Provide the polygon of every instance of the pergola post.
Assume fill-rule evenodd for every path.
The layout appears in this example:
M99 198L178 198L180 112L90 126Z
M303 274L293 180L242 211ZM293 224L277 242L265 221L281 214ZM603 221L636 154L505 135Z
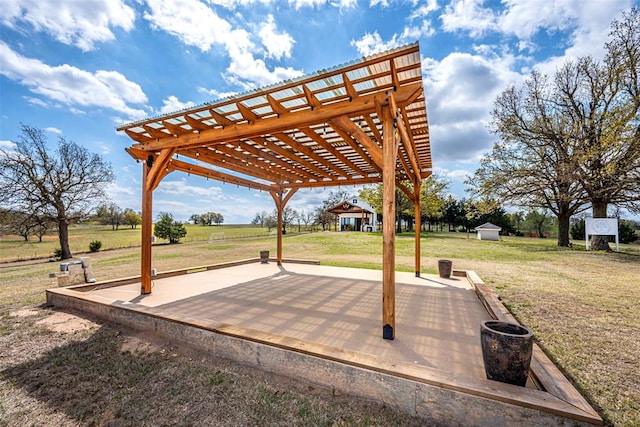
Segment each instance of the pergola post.
M415 277L420 277L421 261L421 244L420 240L421 232L420 234L421 224L421 214L420 199L421 201L420 187L421 181L415 178L413 188L414 186L414 205L415 227Z
M297 189L290 189L287 193L285 197L284 191L281 187L278 191L271 191L270 193L273 199L276 206L277 216L277 264L278 266L282 265L282 258L283 260L282 251L283 219L283 212L286 205Z
M149 177L149 172L153 164L153 158L151 155L148 160L143 162L142 187L142 222L141 226L142 230L141 243L141 294L151 294L151 280L152 258L152 229L153 225L152 220L152 196L153 190L149 185L148 181Z
M390 112L389 105L381 105L383 137L382 149L383 153L382 177L383 181L383 205L382 209L383 219L383 314L383 339L393 340L395 336L395 170L398 145L394 133L393 117Z

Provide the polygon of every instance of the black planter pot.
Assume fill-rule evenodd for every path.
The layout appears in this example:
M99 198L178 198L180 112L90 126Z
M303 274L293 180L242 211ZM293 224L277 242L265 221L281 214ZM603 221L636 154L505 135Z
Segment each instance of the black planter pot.
M528 377L533 347L533 335L531 331L518 324L494 320L481 321L481 341L484 365L487 378L493 380L521 386L525 386Z
M449 260L442 259L438 261L438 265L439 275L442 278L450 278L452 270L452 262L453 261Z

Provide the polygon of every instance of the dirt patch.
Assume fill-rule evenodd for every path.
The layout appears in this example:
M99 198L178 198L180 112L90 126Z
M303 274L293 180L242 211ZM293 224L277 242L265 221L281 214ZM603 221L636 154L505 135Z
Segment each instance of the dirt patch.
M100 325L92 321L82 317L77 316L73 314L65 312L54 312L50 315L35 322L35 326L43 327L54 332L63 333L73 333L81 331L86 331L96 329L98 329Z
M11 317L15 317L22 318L34 316L35 316L41 313L37 310L33 309L28 308L30 309L21 309L14 311L10 312L9 315Z

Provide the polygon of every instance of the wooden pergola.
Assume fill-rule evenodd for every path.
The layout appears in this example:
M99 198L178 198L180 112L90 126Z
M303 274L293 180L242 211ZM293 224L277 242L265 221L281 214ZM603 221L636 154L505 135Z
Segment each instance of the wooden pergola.
M152 247L152 194L164 177L175 170L271 193L278 214L277 263L282 263L282 211L297 189L383 183L383 338L393 339L395 334L395 189L400 188L415 204L415 275L420 276L420 183L430 175L432 165L427 117L422 78L419 45L415 44L363 58L348 64L189 109L119 126L134 142L126 151L143 165L142 200L141 294L151 293Z

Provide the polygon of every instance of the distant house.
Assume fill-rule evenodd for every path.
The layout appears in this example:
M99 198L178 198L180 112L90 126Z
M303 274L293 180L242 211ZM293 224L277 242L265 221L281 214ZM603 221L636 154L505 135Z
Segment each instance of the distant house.
M377 231L378 227L377 215L371 206L357 199L353 199L349 201L346 200L328 210L328 212L338 215L340 227L340 231Z
M486 223L474 228L477 233L477 238L480 240L491 240L495 241L499 240L499 234L502 228L489 222Z

